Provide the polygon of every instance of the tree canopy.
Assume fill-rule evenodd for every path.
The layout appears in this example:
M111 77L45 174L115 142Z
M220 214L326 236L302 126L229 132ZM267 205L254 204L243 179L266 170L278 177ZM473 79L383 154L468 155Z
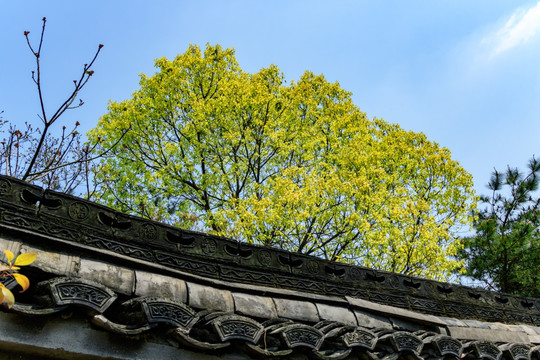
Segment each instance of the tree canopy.
M97 151L113 148L101 162L95 175L99 185L100 201L119 210L184 227L232 237L240 240L408 274L443 279L462 264L451 257L458 251L457 231L470 220L469 215L474 205L471 176L452 159L449 151L428 140L425 135L408 131L379 119L370 120L353 104L350 93L319 75L306 71L298 81L287 82L277 66L273 65L253 73L243 72L236 60L234 50L207 45L203 52L198 46L192 46L173 60L156 59L157 72L152 76L141 75L140 87L129 100L110 103L108 111L89 134L90 141L97 144Z
M495 170L488 185L491 195L481 196L481 206L474 224L476 234L464 240L465 248L460 252L460 256L467 261L467 275L484 283L491 289L508 293L538 297L540 293L540 199L535 192L538 190L540 169L540 162L533 158L529 161L528 172L524 173L515 168L508 167L506 172L502 173Z

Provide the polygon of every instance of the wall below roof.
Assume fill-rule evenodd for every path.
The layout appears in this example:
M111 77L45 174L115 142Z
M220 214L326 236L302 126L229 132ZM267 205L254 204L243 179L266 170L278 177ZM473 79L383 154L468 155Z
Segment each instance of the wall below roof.
M49 358L54 359L244 359L252 358L240 349L249 346L264 355L267 343L260 344L261 335L278 338L281 334L283 358L299 359L324 355L323 350L346 355L340 358L354 359L363 357L367 348L387 355L393 352L415 354L415 360L431 359L434 349L444 342L455 345L454 354L456 360L460 354L491 360L530 360L533 353L540 358L540 327L528 325L509 325L471 320L462 320L428 315L352 297L331 297L274 288L222 282L214 279L199 278L177 271L161 273L158 265L152 269L139 261L130 262L114 254L118 262L104 261L102 254L93 257L91 252L74 252L68 249L60 250L18 238L9 239L0 237L0 249L8 249L15 253L38 252L38 257L32 267L42 274L47 274L49 280L31 278L32 285L42 289L33 296L16 295L18 300L13 309L20 314L0 313L0 355L11 354L13 359ZM178 328L163 326L164 319L153 318L148 309L163 300L160 304L189 312L194 320L178 333ZM67 301L58 297L60 286L70 287L76 283L71 289L87 286L109 294L110 299L98 306L84 290ZM138 310L129 310L123 318L129 326L130 317L141 317L151 326L137 329L112 321L121 301L132 305L138 304ZM239 326L257 328L260 335L249 338L249 342L235 340L235 334L222 334L220 326ZM344 349L340 345L333 349L335 339L359 339L363 336L371 337L371 343L361 351L356 350L359 342ZM293 338L296 330L316 336L311 344L296 345ZM45 306L24 304L25 299L42 299L47 286L52 295ZM208 335L200 336L191 331L196 322L199 330L207 331L213 343L207 343ZM177 321L176 316L164 320L169 323ZM396 342L407 339L405 348ZM513 350L520 356L509 357ZM191 351L193 346L201 351Z
M68 319L60 318L36 318L30 321L15 314L4 313L0 312L0 358L24 360L29 359L64 359L68 360L77 359L106 359L115 360L158 359L163 360L181 359L186 360L249 359L247 355L237 354L230 354L222 356L210 355L177 348L168 344L155 342L147 338L130 338L98 330L90 324L86 317L75 314Z

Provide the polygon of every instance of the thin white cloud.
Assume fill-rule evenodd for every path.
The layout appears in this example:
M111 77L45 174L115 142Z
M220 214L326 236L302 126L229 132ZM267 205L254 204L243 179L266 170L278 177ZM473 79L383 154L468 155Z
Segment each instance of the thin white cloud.
M520 45L525 44L540 34L540 1L534 6L527 9L520 8L515 11L504 25L489 35L484 39L484 43L489 44L492 49L491 55L494 56L507 51Z

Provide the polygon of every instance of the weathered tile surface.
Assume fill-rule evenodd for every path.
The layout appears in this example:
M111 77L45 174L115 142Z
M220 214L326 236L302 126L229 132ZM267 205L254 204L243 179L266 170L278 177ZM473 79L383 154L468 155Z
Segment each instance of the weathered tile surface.
M347 308L343 307L332 306L324 304L316 304L319 314L320 320L328 320L340 322L347 325L357 326L357 321L354 313Z
M41 249L24 245L19 250L24 253L36 253L37 257L32 266L39 267L41 270L59 275L68 276L75 276L78 274L81 260L80 257L54 252L45 251Z
M187 289L185 281L167 276L143 271L135 271L135 296L153 296L164 297L174 299L185 303L187 300Z
M386 317L374 314L371 314L367 312L359 310L353 310L357 320L358 325L363 327L370 328L383 328L392 329L392 324L390 320Z
M320 319L318 314L317 307L312 302L294 300L286 299L274 298L278 315L280 317L296 320L314 322L318 322Z
M2 252L2 256L3 256L3 252L4 250L8 250L12 252L15 256L19 253L21 245L21 242L13 241L1 238L0 239L0 251Z
M212 287L189 282L186 283L188 290L188 302L189 306L199 309L215 310L229 312L234 312L234 303L231 291L219 289Z
M496 342L521 343L529 343L530 340L526 333L515 331L506 331L489 329L465 327L448 327L449 335L461 340L486 340Z
M419 313L404 309L386 305L374 303L369 301L348 296L345 297L353 308L358 308L366 311L384 314L389 317L395 317L407 319L418 322L431 324L438 325L446 325L441 319L436 316L424 314Z
M273 300L269 297L259 296L249 294L239 293L232 293L234 301L235 307L235 312L243 315L266 319L277 318L277 312L276 307Z
M80 268L78 274L82 278L98 282L114 290L124 294L132 294L134 289L134 273L132 270L106 263L86 259L82 258L80 262Z

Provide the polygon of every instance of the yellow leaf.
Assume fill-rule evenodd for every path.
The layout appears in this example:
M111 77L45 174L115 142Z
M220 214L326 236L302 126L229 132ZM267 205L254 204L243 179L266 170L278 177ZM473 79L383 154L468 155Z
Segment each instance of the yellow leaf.
M14 255L11 251L7 250L4 250L6 257L8 261L8 263L11 263L13 259Z
M17 282L22 288L21 292L23 292L27 290L30 284L30 282L28 278L24 275L18 273L14 273L13 276Z
M14 296L11 291L4 286L3 285L0 289L1 289L2 298L3 302L1 303L6 302L9 309L10 308L14 305L15 300Z
M34 262L37 256L37 254L35 253L26 253L19 255L16 259L14 265L23 266L29 265Z

